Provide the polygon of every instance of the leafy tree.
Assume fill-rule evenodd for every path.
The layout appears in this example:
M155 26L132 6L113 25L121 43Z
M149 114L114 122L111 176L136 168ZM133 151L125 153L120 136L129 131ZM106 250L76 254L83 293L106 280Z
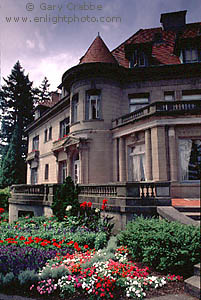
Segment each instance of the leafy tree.
M26 164L25 159L27 152L27 139L25 133L25 129L33 120L33 109L34 95L32 86L32 82L29 81L28 75L25 75L19 61L14 66L8 79L4 79L5 83L0 92L0 108L2 117L1 118L0 146L1 162L0 185L5 186L8 184L19 183L25 182ZM14 169L11 176L9 165L11 156ZM13 163L13 157L19 161Z

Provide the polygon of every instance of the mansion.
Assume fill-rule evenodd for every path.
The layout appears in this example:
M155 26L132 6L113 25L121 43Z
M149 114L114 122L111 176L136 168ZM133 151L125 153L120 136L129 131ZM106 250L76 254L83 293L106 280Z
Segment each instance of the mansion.
M200 188L201 153L201 23L186 24L186 11L160 14L161 27L146 29L140 29L124 42L111 51L107 47L99 34L80 60L79 64L69 69L63 74L61 83L58 88L61 92L52 93L51 100L45 100L38 105L35 110L35 120L27 129L29 140L27 160L27 185L62 183L67 176L71 176L75 183L86 185L91 184L97 185L113 183L162 182L170 182L170 198L199 198Z

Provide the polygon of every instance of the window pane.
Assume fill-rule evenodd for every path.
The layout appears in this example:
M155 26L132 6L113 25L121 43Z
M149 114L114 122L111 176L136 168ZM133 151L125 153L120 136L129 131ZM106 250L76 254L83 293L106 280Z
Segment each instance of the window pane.
M52 127L50 127L49 130L49 140L53 139L52 138Z
M39 150L39 136L37 136L33 138L33 148L31 149L35 150Z
M184 140L179 140L179 149L180 161L181 175L181 179L182 181L195 180L199 180L200 178L201 158L201 140L182 139Z

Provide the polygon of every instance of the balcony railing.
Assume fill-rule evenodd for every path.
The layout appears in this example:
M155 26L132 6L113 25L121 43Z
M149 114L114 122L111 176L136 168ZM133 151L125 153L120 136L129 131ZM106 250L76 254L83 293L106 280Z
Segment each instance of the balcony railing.
M113 128L120 126L131 121L137 120L141 118L159 114L161 115L184 114L201 114L201 100L187 100L185 101L165 101L155 102L142 108L114 120L113 120L112 124Z
M13 185L11 188L11 197L8 202L25 202L28 204L29 202L34 203L32 202L36 203L43 202L44 205L47 202L51 203L53 199L58 184L44 184L32 185L21 184L17 185Z
M39 158L39 150L33 150L33 151L27 154L27 156L26 160L28 161L35 160Z
M132 197L144 199L146 198L165 197L170 197L170 183L168 182L126 182L124 183L114 183L98 185L94 184L86 184L88 185L81 184L79 185L80 189L80 195L84 196L107 197Z

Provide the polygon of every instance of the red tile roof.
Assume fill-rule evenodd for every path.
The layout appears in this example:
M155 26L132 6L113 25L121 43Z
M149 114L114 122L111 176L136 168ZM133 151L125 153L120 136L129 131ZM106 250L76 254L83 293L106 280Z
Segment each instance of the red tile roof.
M137 45L138 44L144 44L152 41L152 56L154 59L156 64L181 64L179 57L174 54L174 49L177 36L176 32L169 30L165 31L160 27L156 28L146 29L141 29L133 35L123 43L111 52L116 59L119 63L121 65L127 68L129 67L129 62L125 55L125 45L133 44ZM201 35L201 23L194 23L190 24L187 24L184 29L183 33L180 34L178 39L182 39L193 38ZM160 33L162 37L162 42L154 42L154 37L156 33Z
M97 62L110 63L117 63L116 59L113 56L103 41L99 35L98 35L89 48L85 54L80 60L80 64L85 63Z
M51 98L52 99L45 99L41 102L38 103L38 105L47 107L51 108L52 107L57 103L59 102L60 98L60 97L59 93L53 92L52 91Z

